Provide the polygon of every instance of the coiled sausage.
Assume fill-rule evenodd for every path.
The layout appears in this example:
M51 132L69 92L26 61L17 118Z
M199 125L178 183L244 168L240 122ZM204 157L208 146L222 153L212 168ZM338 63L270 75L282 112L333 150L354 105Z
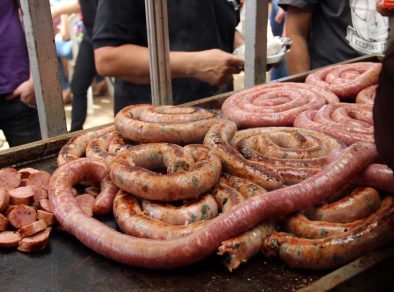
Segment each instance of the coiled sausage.
M373 134L372 109L372 105L341 103L333 105L332 104L323 106L319 111L306 111L297 116L294 122L294 127L304 128L322 132L341 141L349 145L356 142L366 142L371 143L374 141Z
M234 122L228 121L227 122L219 123L211 127L204 139L204 144L208 146L215 155L221 159L224 171L236 176L247 179L259 185L268 190L277 189L283 185L283 181L280 175L273 168L247 160L237 151L229 145L229 142L236 132L237 128Z
M340 101L333 93L314 86L300 83L284 83L275 83L260 85L237 93L226 99L222 106L222 111L225 116L233 121L241 128L250 127L283 126L291 126L296 116L300 113L307 110L315 110L320 108L327 103L336 103Z
M71 138L69 142L62 147L60 151L57 160L58 167L70 161L77 159L81 157L85 154L87 145L90 141L107 133L114 131L114 126L110 126L94 131L90 131Z
M201 194L207 191L218 181L221 171L221 164L219 159L215 155L204 152L192 152L199 154L194 157L183 150L183 148L175 144L157 143L155 144L145 144L136 146L120 154L113 160L110 173L112 181L120 188L136 196L150 200L165 201L172 201L197 198ZM164 167L167 168L168 175L158 174L148 169L159 169Z
M321 69L307 76L305 81L307 84L311 84L333 92L342 99L354 98L360 91L369 86L378 83L378 77L381 70L381 63L363 62L357 62L359 63L347 64L343 64L331 66Z
M200 108L172 106L155 106L143 104L129 106L121 110L115 117L115 128L121 136L135 142L147 143L166 142L178 144L185 144L197 142L201 142L210 127L223 118L217 113Z
M261 163L274 169L280 174L286 185L297 183L316 173L328 163L327 158L331 151L335 151L343 148L343 145L336 140L326 135L319 132L297 128L275 127L257 128L243 130L236 133L231 141L231 143L246 159Z

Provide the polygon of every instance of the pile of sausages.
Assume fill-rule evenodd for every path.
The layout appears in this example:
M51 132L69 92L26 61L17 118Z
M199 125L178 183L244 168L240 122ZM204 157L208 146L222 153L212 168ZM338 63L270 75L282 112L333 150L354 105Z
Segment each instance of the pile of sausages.
M47 193L50 176L47 172L38 170L31 168L24 168L17 171L15 168L4 168L0 170L0 248L10 248L17 247L18 251L25 252L32 252L43 249L47 246L52 226L56 221L54 215L50 212Z
M225 265L231 271L261 250L267 256L279 253L288 264L301 268L332 268L343 264L390 241L394 219L390 212L391 196L381 197L371 187L390 192L394 191L394 173L384 165L370 164L378 160L373 140L371 105L341 103L334 92L308 84L284 83L259 86L230 97L224 104L222 110L227 119L218 113L198 108L167 106L137 105L126 107L115 118L115 125L76 137L63 147L58 156L59 167L51 178L49 196L52 209L62 227L96 252L125 264L151 268L173 268L193 263L215 252L223 257ZM315 207L324 200L332 201L343 188L352 189L356 186L364 186L343 199L360 202L359 197L372 198L373 205L357 211L359 217L343 224L346 212L337 210L333 205ZM370 85L362 82L363 78L371 81L372 72L362 72L366 64L327 73L325 79L329 81L351 79L361 89ZM89 189L91 209L87 209L75 198L75 184L102 186L94 190ZM116 231L91 216L95 214L106 214L112 212L121 232ZM317 215L332 210L340 214L334 222L324 221ZM325 252L321 263L314 260L320 255L310 249L317 244ZM300 230L326 236L323 238L301 239L310 236L296 232ZM276 231L285 231L297 234L304 243L296 243L294 237ZM300 211L285 222L278 219ZM94 208L98 198L102 198L100 208ZM257 127L261 127L238 131L238 127ZM341 259L333 258L339 249ZM350 256L349 248L358 251ZM335 206L347 205L340 200ZM365 236L365 240L349 240ZM330 230L341 230L340 235Z

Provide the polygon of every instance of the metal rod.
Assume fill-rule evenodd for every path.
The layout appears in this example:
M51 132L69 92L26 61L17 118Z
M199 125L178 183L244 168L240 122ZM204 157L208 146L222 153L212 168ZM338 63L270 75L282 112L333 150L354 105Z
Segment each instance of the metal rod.
M20 2L23 13L23 20L25 31L29 55L31 70L34 83L37 107L39 118L42 138L44 139L58 135L67 132L66 121L60 83L60 79L57 64L56 51L54 43L54 36L52 19L49 5L49 1L35 0L21 0Z
M145 0L148 41L150 68L151 89L152 103L155 104L173 104L172 95L171 76L169 54L169 44L168 23L167 0Z
M246 20L245 45L245 88L251 87L258 84L264 83L266 79L266 67L267 45L267 33L268 11L268 0L248 0L245 5L246 13L245 22Z

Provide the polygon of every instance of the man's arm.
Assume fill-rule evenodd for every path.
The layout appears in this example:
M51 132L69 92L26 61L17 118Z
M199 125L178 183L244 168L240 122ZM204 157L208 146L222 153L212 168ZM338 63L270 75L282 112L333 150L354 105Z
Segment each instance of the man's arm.
M181 78L186 77L195 78L215 86L221 86L232 83L232 74L236 74L242 71L244 63L242 59L231 54L217 49L211 49L198 52L170 52L170 66L172 78ZM98 73L103 76L112 76L130 82L138 84L149 84L150 80L149 63L149 53L146 47L130 44L118 46L107 46L95 49L95 62Z
M63 14L67 14L78 13L80 12L80 7L79 0L74 0L72 1L56 5L52 7L51 8L51 12L52 18L54 18Z
M292 6L288 6L286 19L285 22L286 36L292 39L293 43L291 50L288 55L287 58L288 69L289 75L295 74L303 72L310 70L310 62L308 46L308 37L310 29L312 17L312 12L300 9Z

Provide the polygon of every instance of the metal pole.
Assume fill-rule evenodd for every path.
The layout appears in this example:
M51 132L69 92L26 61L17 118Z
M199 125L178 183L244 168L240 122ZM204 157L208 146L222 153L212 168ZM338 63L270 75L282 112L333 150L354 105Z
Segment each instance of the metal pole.
M155 104L173 104L172 95L171 76L169 54L169 44L168 23L167 0L145 0L148 41L150 68L151 89L152 103Z
M245 88L251 87L258 84L264 83L266 79L266 67L267 45L267 33L268 11L268 0L248 0L246 3L246 13L245 52Z
M42 138L44 139L67 132L66 121L60 83L59 73L57 67L57 62L52 19L49 5L49 1L35 0L21 0L20 2L23 13L23 20L29 54L30 63L34 84Z

